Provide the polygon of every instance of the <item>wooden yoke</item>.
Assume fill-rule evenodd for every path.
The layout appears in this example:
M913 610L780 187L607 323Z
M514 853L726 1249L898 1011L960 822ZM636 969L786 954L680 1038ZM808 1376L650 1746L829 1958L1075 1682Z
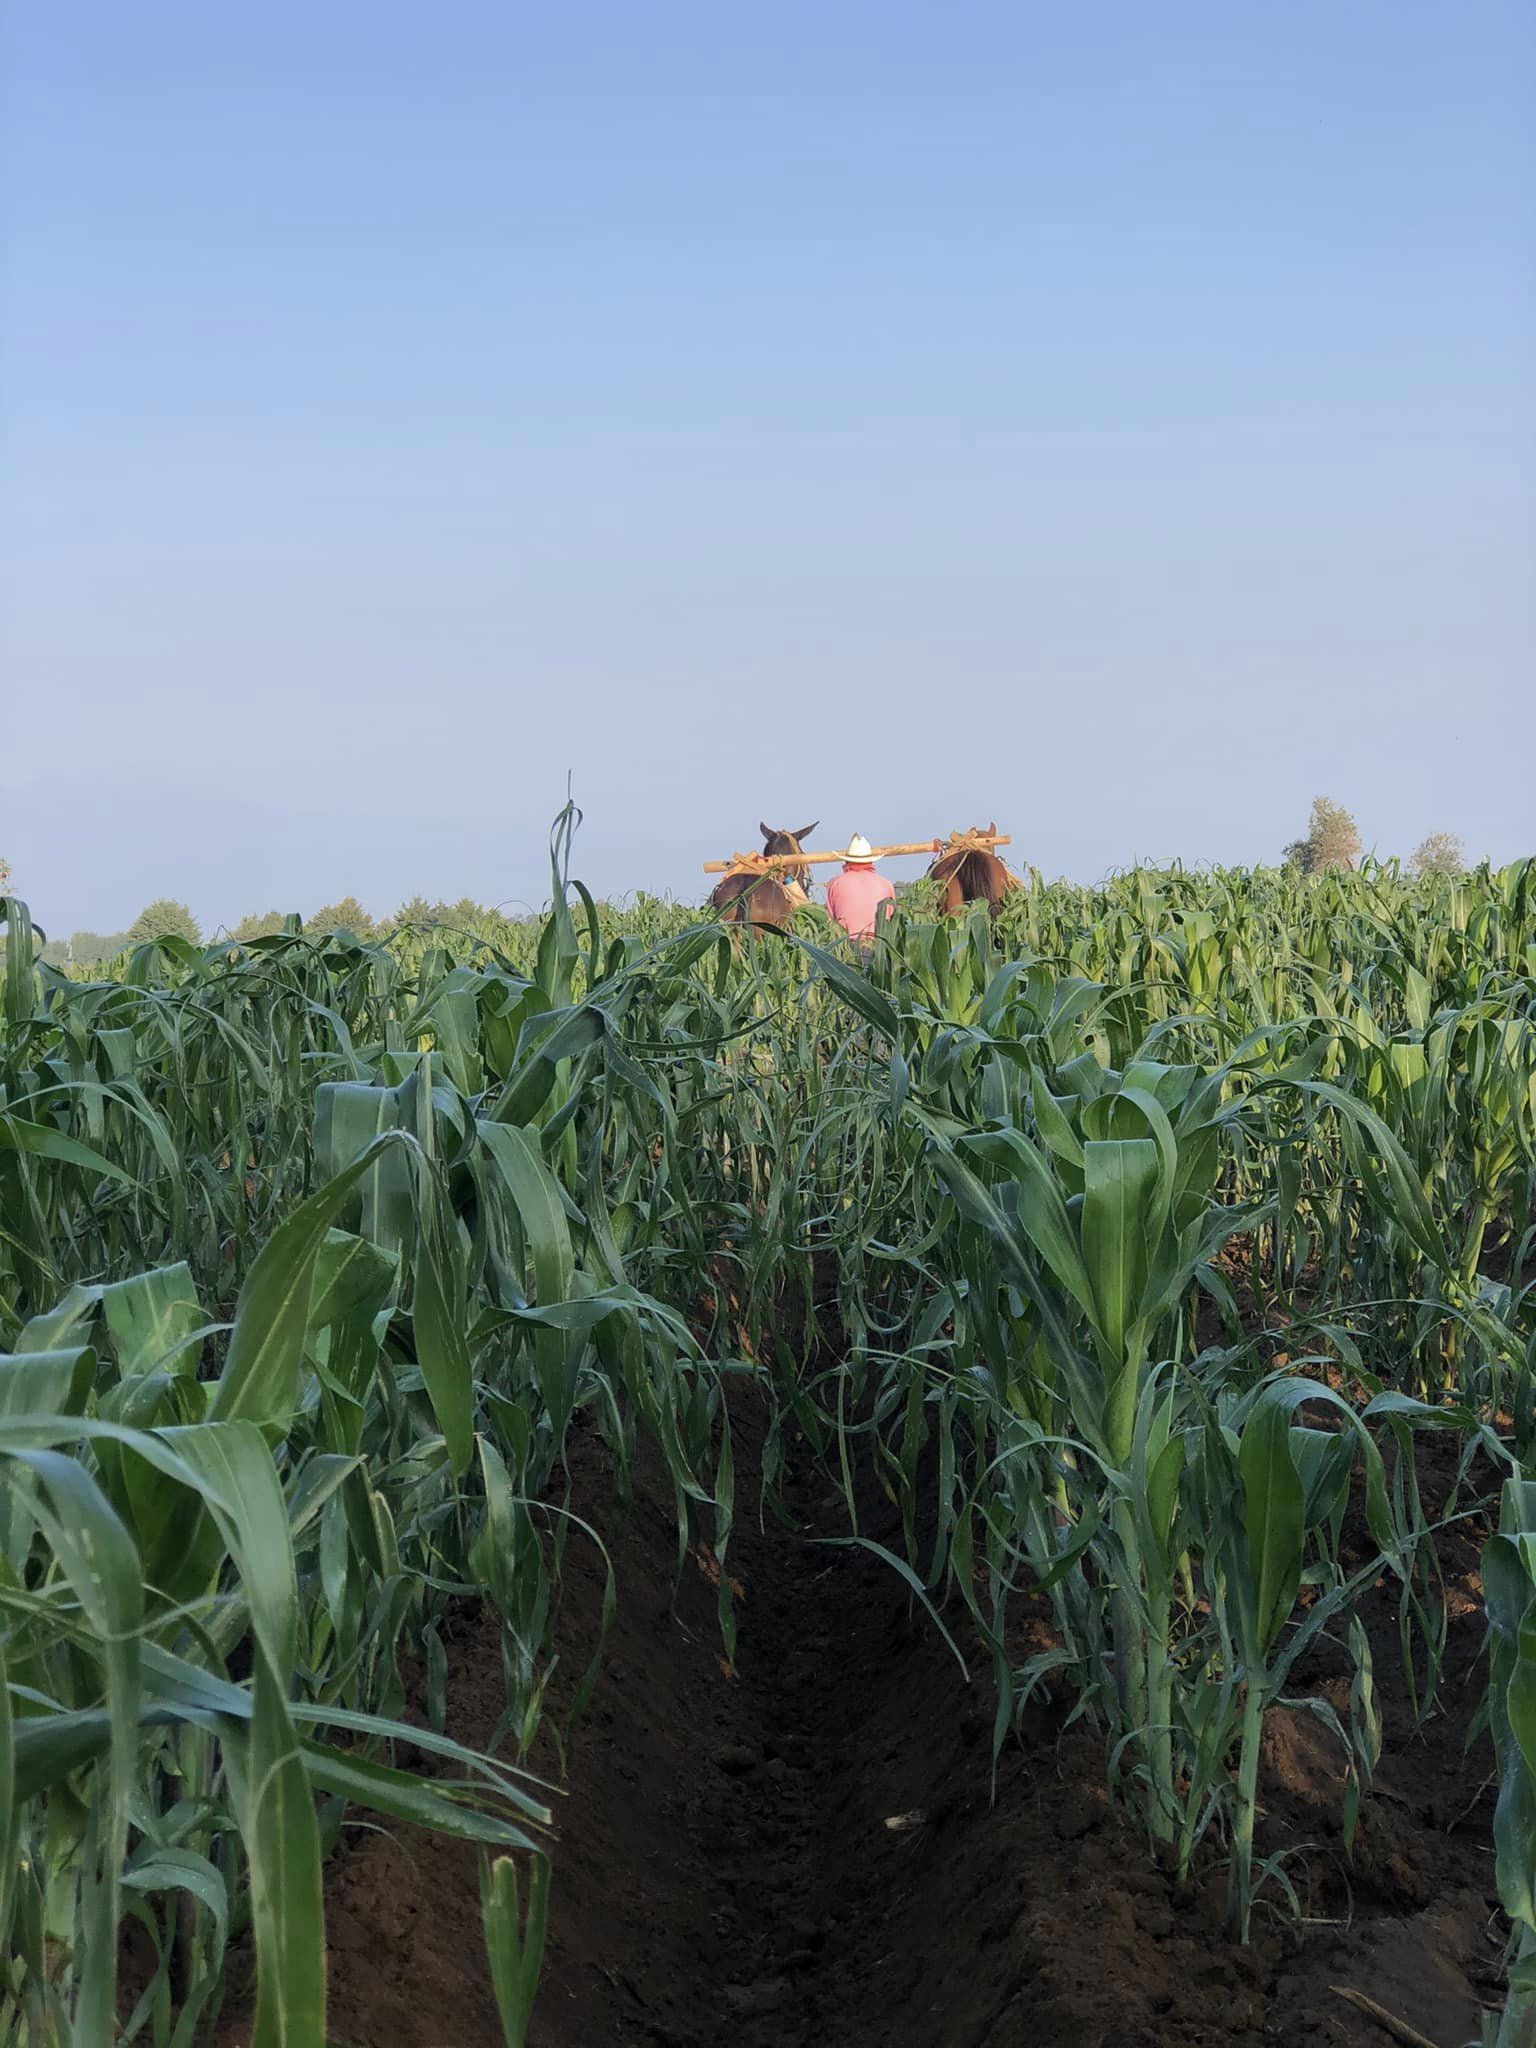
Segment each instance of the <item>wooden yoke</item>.
M770 856L737 852L728 860L703 862L703 871L710 874L768 874L785 865L843 862L847 859L846 848ZM952 833L947 840L936 839L871 847L870 861L893 857L918 855L941 856L947 853L986 849L1012 843L1010 834Z
M940 858L975 851L987 851L1001 845L1011 845L1011 835L966 830L952 832L942 844L935 842L934 851Z

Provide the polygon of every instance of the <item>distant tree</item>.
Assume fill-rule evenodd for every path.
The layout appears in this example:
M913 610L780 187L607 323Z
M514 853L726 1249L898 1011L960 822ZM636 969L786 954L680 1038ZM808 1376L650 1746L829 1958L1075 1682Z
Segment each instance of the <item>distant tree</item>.
M466 895L452 904L438 903L433 906L434 919L438 922L462 929L474 929L492 920L495 914Z
M1324 797L1314 798L1307 836L1285 848L1285 864L1307 874L1331 870L1352 870L1358 861L1361 849L1360 834L1351 813Z
M1316 863L1315 849L1309 839L1299 839L1290 843L1284 850L1283 865L1308 875L1315 871Z
M0 895L6 895L10 893L11 887L11 870L9 862L2 856L0 856Z
M1361 838L1353 817L1348 811L1328 799L1321 797L1314 799L1308 837L1314 848L1317 867L1322 870L1353 870L1361 851Z
M305 922L305 933L316 935L340 931L348 932L360 938L372 937L375 929L374 921L353 895L349 895L335 903L324 906Z
M246 942L254 939L278 935L282 932L284 925L284 915L274 909L264 913L247 915L236 924L230 935L236 942Z
M1447 832L1435 832L1426 836L1412 854L1408 864L1412 873L1421 877L1430 874L1448 874L1459 875L1467 872L1467 862L1463 845L1459 837Z
M200 929L187 905L171 899L157 899L142 910L130 925L127 936L129 942L135 944L167 935L181 936L194 944L200 943Z
M406 926L422 928L440 924L457 929L475 931L497 922L499 914L466 896L453 903L441 900L429 901L418 893L398 907L391 918L380 925L380 931Z

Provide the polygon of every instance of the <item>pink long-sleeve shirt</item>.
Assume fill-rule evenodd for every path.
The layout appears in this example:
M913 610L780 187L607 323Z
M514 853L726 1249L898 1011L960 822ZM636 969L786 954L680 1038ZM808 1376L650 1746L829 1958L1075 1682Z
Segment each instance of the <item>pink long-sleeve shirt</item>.
M845 864L841 872L827 885L827 906L830 914L854 940L873 936L878 904L895 898L894 885L889 879L864 864Z

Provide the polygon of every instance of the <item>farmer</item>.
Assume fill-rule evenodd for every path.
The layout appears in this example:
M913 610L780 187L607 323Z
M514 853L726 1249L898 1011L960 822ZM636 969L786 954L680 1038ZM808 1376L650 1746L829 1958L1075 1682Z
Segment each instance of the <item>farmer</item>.
M830 914L856 942L867 942L873 938L878 905L895 899L894 884L876 871L870 843L862 835L854 834L847 847L841 872L827 886L827 906Z

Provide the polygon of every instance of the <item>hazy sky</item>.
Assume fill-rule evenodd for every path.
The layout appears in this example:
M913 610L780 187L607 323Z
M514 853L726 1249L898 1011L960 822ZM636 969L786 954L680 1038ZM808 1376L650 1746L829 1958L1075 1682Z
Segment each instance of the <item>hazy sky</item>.
M1536 12L1526 0L1060 6L933 0L302 0L21 0L0 18L0 847L47 927L117 929L152 894L183 895L207 923L356 893L377 911L410 894L540 899L547 829L570 775L587 815L577 868L598 889L703 887L698 865L771 823L905 839L996 817L1025 859L1087 880L1139 856L1246 862L1275 856L1320 790L1347 801L1382 852L1444 827L1501 860L1536 848Z

